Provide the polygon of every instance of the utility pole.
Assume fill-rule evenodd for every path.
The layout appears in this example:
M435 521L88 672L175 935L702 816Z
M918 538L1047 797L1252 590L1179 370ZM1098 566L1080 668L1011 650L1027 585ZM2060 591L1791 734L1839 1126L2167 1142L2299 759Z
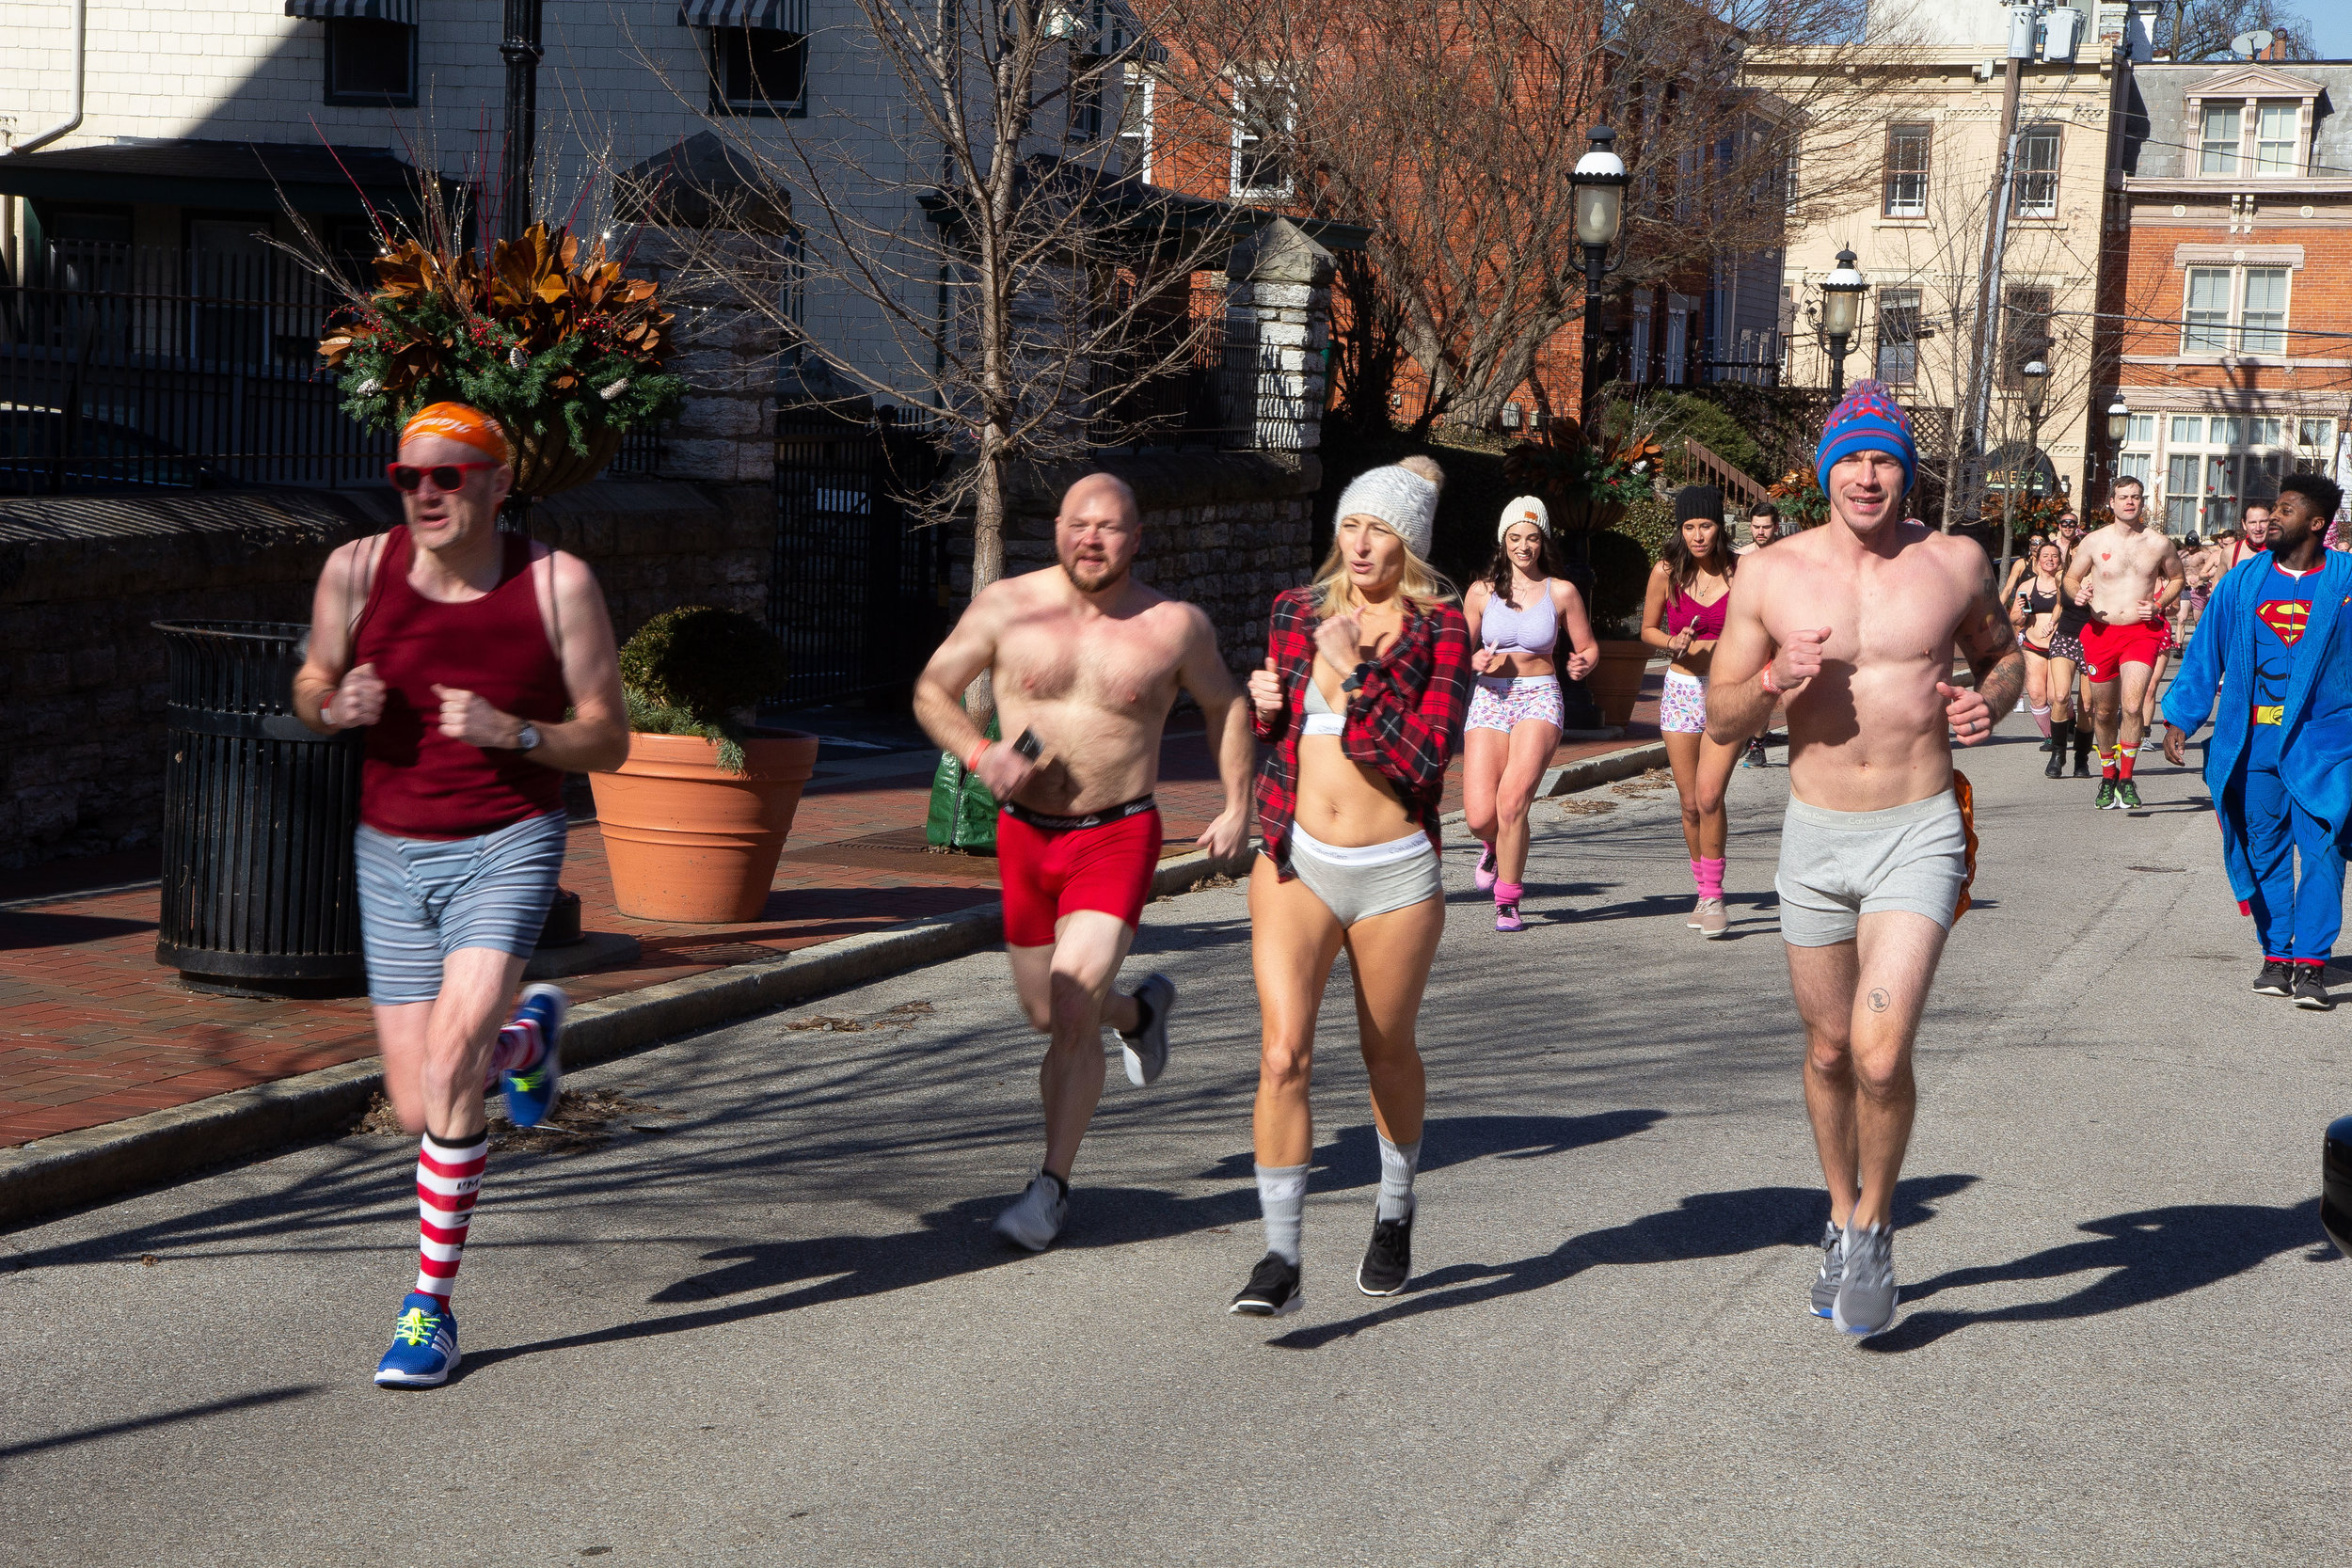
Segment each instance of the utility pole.
M1982 487L1984 465L1983 437L1989 418L2000 301L2000 274L2004 263L2017 150L2022 65L2033 55L2039 8L2032 4L2011 6L2001 122L2001 150L1991 196L1992 204L1977 293L1977 315L1958 448L1960 472L1947 486L1941 530L1948 533L1963 516L1973 517Z

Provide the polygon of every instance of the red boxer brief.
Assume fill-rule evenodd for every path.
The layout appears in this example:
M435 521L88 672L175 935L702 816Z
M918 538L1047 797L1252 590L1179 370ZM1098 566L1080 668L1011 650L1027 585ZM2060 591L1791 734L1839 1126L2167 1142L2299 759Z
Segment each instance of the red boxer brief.
M997 848L1007 944L1018 947L1051 946L1058 918L1082 910L1112 913L1132 928L1149 897L1163 842L1162 819L1151 796L1100 812L1077 817L1053 817L1007 803L997 823Z
M2124 663L2137 663L2153 668L2166 650L2169 628L2162 621L2129 624L2102 624L2094 621L2082 627L2077 637L2084 654L2083 673L2093 684L2105 684L2117 679Z

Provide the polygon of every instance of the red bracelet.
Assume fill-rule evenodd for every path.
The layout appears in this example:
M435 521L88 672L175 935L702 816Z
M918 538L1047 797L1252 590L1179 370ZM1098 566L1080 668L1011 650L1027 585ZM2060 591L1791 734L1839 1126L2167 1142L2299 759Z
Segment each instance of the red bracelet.
M983 737L977 747L963 762L963 767L967 772L976 771L980 759L994 742Z
M1774 682L1772 673L1772 661L1768 661L1761 671L1761 687L1764 694L1777 696L1783 694L1780 688Z

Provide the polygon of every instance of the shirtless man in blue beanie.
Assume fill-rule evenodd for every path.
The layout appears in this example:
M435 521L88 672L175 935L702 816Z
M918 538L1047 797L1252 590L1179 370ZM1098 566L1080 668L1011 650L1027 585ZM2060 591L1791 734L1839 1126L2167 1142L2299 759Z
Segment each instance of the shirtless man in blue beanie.
M1805 1097L1832 1210L1810 1306L1844 1332L1865 1338L1892 1326L1898 1296L1891 1254L1893 1199L1915 1110L1912 1045L1949 927L1964 910L1974 847L1966 782L1952 769L1951 744L1980 744L2023 689L2024 664L1983 549L1901 516L1917 464L1908 420L1883 384L1858 381L1826 421L1816 467L1830 506L1830 521L1748 558L1735 580L1708 691L1708 735L1731 745L1756 732L1785 698L1790 749L1790 797L1776 882L1793 994L1807 1035ZM1976 673L1973 690L1949 682L1956 646Z

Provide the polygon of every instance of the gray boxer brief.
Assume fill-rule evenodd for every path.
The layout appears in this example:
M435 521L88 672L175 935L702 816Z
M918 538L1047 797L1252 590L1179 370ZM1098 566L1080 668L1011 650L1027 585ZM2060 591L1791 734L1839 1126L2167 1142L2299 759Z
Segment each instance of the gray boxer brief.
M1817 947L1854 940L1860 915L1883 911L1906 911L1926 916L1949 930L1968 875L1965 824L1956 793L1950 790L1920 800L1872 812L1836 812L1791 798L1787 810L1776 882L1784 941L1792 945Z

